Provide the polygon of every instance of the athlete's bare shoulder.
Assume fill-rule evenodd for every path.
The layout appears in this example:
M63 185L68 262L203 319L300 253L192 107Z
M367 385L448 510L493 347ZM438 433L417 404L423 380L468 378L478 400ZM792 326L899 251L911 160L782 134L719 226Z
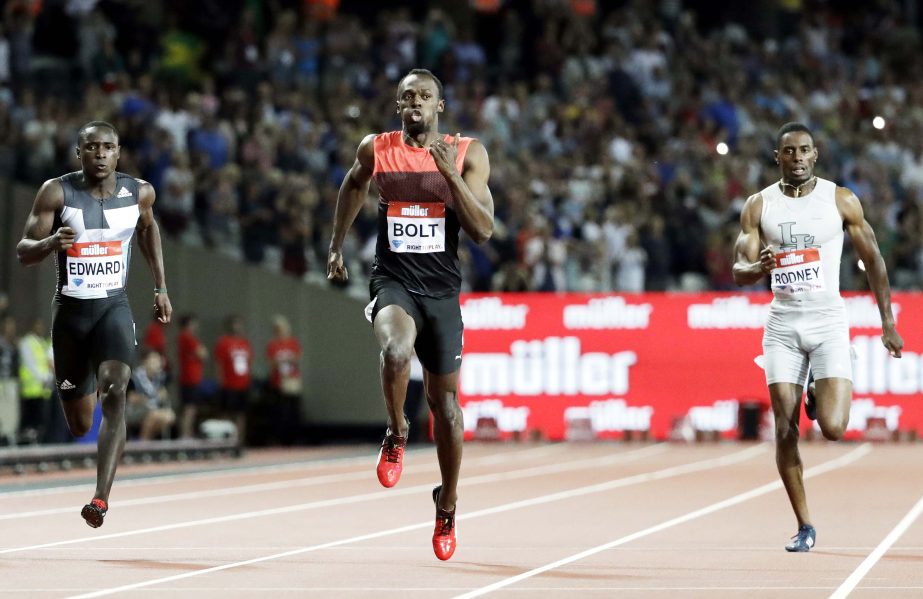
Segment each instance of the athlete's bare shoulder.
M378 134L372 133L365 136L358 146L356 157L358 162L363 166L370 168L374 167L374 158L375 154L374 145L374 141Z
M488 155L486 148L480 140L476 138L471 138L471 141L468 147L465 158L467 163L469 160L477 163L485 163L489 162Z
M46 180L38 190L35 201L36 206L43 210L56 210L64 207L64 189L61 177Z
M859 201L859 200L855 193L850 189L846 187L840 186L836 186L835 191L835 198L838 203L842 202L846 202Z
M760 223L763 204L763 199L760 191L748 197L741 211L741 224L749 224L754 227Z
M835 200L837 209L845 221L848 222L858 219L864 219L864 213L859 199L853 191L845 187L837 186L835 190Z
M135 180L138 186L139 202L143 204L153 203L156 194L155 189L152 184L140 178L134 177Z

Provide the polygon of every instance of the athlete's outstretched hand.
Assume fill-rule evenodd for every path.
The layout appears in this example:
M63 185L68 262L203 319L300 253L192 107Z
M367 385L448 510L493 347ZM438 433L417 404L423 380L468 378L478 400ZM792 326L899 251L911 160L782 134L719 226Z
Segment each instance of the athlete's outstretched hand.
M460 133L456 133L453 141L450 145L441 137L433 141L430 145L429 151L433 158L438 169L447 179L457 174L456 162L460 137Z
M61 226L51 237L52 250L56 252L66 250L73 246L76 238L76 233L71 227Z
M328 254L327 267L327 279L332 281L341 282L346 282L348 279L348 274L347 269L343 261L342 253L340 252L331 250Z
M895 358L900 358L904 343L901 337L893 326L883 328L883 333L881 337L883 344L888 350L891 356Z
M155 299L154 310L155 316L159 321L165 324L171 322L172 312L172 306L168 296L166 293L155 293Z

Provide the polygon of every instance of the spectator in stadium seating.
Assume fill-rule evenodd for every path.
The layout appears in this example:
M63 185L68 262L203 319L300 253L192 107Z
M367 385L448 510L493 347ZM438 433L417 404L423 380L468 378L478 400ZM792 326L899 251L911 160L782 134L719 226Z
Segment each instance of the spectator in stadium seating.
M20 421L20 406L18 386L18 379L20 359L16 335L16 321L12 315L0 316L0 443L14 445Z
M586 268L596 240L574 232L588 219L602 228L613 205L624 205L648 255L645 289L677 289L690 280L712 288L726 285L726 275L708 278L707 254L731 251L722 235L710 249L705 242L729 220L735 221L744 200L739 189L765 186L774 175L763 150L779 120L807 121L834 165L831 178L867 198L870 223L882 218L897 230L897 215L923 206L919 130L923 125L923 89L913 67L921 32L907 3L860 9L836 3L791 11L769 7L766 23L790 22L786 29L708 18L682 3L596 3L596 18L578 17L571 3L500 3L496 20L485 19L469 2L419 13L362 2L323 10L325 24L280 5L256 14L239 2L215 11L158 12L144 4L98 3L78 29L95 32L105 73L70 95L34 94L47 75L30 56L50 43L32 22L49 4L7 1L4 26L10 47L10 89L0 86L0 167L18 178L38 179L69 150L66 141L87 117L114 120L130 141L119 168L151 180L163 200L159 212L170 235L178 234L190 217L188 186L174 208L166 202L173 168L193 172L193 213L207 243L258 262L260 251L281 242L287 271L299 275L310 271L320 240L327 238L325 217L288 219L288 205L275 207L256 243L237 232L253 233L245 186L276 190L272 171L305 173L323 199L341 182L362 130L394 128L394 119L377 111L404 69L419 62L438 71L453 107L451 128L472 131L491 152L496 189L511 199L522 188L567 246L564 288L612 290L617 272L601 277ZM498 212L497 224L514 240L531 225L513 205ZM477 288L503 270L512 253L499 260L477 261ZM643 226L662 218L664 234L655 257ZM895 288L922 288L920 277L909 277L905 252ZM154 17L161 44L145 43L141 14ZM346 244L366 247L375 232L357 225ZM82 71L93 44L72 56L73 71ZM173 151L157 151L159 129L168 130ZM37 151L24 154L16 150L25 139ZM233 165L241 175L228 182L225 167ZM715 153L719 140L730 145L727 156ZM883 253L889 263L888 240L881 238ZM606 265L615 269L616 254L609 253Z
M54 390L54 367L50 335L50 328L42 318L36 318L29 332L19 340L19 353L20 357L19 380L21 404L21 420L19 428L19 439L28 442L44 442L45 433L51 420L51 401Z
M287 318L281 315L275 315L272 319L273 336L266 346L266 355L270 368L268 385L270 394L269 398L271 426L275 441L284 445L291 445L296 441L301 423L301 407L303 384L300 365L302 350L300 342L293 336L291 326Z
M142 357L139 366L132 371L131 381L127 395L126 412L126 424L130 435L143 440L163 439L168 437L169 430L175 420L175 414L171 406L165 383L164 360L160 353L154 350L147 350Z
M178 352L181 414L180 429L181 438L191 438L196 436L197 417L204 402L201 386L203 379L204 364L208 357L208 350L198 336L199 319L195 314L186 314L180 320L181 330L178 337Z
M239 439L242 443L246 442L247 412L251 403L252 369L253 354L252 347L244 332L244 324L241 316L233 314L225 318L225 332L216 342L214 354L217 368L222 410L236 425Z

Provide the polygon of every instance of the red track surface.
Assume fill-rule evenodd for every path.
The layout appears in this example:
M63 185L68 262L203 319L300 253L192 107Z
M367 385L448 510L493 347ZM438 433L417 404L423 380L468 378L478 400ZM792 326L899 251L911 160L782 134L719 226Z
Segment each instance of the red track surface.
M496 596L501 597L829 597L841 586L854 597L923 597L923 518L915 518L923 504L923 463L918 445L803 444L806 474L826 463L826 468L806 481L818 547L809 554L787 554L782 548L797 527L777 478L771 445L467 444L459 500L459 549L449 563L436 560L430 545L434 511L429 492L439 479L432 447L408 450L402 481L393 490L379 487L374 470L377 448L332 448L283 453L253 453L239 462L189 464L184 469L214 471L159 477L179 469L175 464L120 469L104 527L93 531L83 523L78 511L93 493L87 472L0 479L0 597L149 596L242 597L380 597L389 590L408 597ZM893 531L902 533L892 545L881 545Z

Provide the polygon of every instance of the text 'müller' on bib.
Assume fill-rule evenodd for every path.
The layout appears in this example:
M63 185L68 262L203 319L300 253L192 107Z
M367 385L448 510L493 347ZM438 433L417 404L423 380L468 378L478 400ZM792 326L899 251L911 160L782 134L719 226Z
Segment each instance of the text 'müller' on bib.
M826 290L820 252L819 248L807 248L803 249L781 252L775 254L776 267L770 273L772 290L777 294L798 297L804 294Z
M444 203L438 202L401 202L391 201L388 206L387 212L389 249L394 253L428 253L445 251L446 208Z

